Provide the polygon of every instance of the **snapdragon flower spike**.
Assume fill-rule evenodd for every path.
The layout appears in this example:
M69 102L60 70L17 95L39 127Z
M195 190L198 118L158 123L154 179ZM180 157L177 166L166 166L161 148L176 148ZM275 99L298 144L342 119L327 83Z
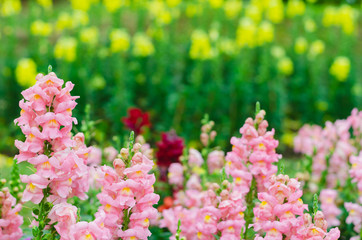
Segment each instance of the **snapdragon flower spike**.
M19 104L22 109L19 117L15 121L20 127L27 140L23 142L16 139L15 144L19 150L19 154L15 157L19 162L26 161L32 164L36 170L35 174L28 176L22 175L21 180L28 185L23 193L23 201L31 201L37 204L43 199L43 191L48 185L51 189L51 195L47 200L54 203L63 202L68 198L74 196L84 199L88 196L84 193L88 190L88 169L86 165L90 149L86 147L79 134L72 138L71 130L73 123L77 123L76 118L72 117L72 111L76 105L75 100L79 97L71 96L70 93L74 86L71 82L66 82L63 88L64 81L56 76L54 72L47 75L38 74L36 78L36 84L22 92L24 99Z
M352 178L352 182L356 182L359 193L359 201L362 205L362 151L360 151L358 156L351 156L350 158L351 168L349 171L350 175Z
M96 220L103 215L102 224L104 228L108 229L111 234L111 238L119 237L123 239L147 239L151 234L148 229L151 221L157 218L159 212L152 206L159 201L159 195L154 193L153 185L155 182L155 175L149 173L153 166L153 162L140 152L141 145L136 143L129 154L129 149L122 149L120 154L113 162L114 168L106 166L101 167L98 172L98 180L102 187L102 191L97 196L102 205L96 214Z
M323 212L328 223L328 227L335 226L339 226L340 222L337 217L343 212L338 208L336 204L336 200L338 195L338 191L331 189L323 189L320 194L321 208Z
M23 234L21 228L20 228L23 223L23 217L17 214L22 208L21 204L16 204L16 200L10 193L8 188L3 188L0 192L0 239L9 240L17 240L21 238Z
M258 199L262 202L254 208L254 213L255 217L253 226L255 231L259 232L255 239L259 240L264 239L273 239L277 240L288 239L296 239L300 240L309 239L338 239L340 234L338 228L333 229L329 232L327 232L327 223L322 212L318 211L314 217L314 223L312 223L312 217L308 214L302 213L309 208L305 205L301 199L303 193L300 189L300 183L295 179L291 179L286 175L279 174L278 176L274 175L270 177L270 185L267 191L262 193L258 193Z
M277 172L277 167L273 163L278 162L281 156L277 154L275 150L278 145L278 141L274 139L274 129L271 131L267 131L268 122L264 119L265 111L261 110L256 116L255 120L248 118L240 131L242 138L232 137L231 140L233 147L232 151L227 153L226 160L227 161L226 168L226 173L232 176L234 180L234 189L236 189L242 194L248 193L251 185L252 178L254 177L257 182L258 192L264 191L268 186L269 182L268 181L269 177Z

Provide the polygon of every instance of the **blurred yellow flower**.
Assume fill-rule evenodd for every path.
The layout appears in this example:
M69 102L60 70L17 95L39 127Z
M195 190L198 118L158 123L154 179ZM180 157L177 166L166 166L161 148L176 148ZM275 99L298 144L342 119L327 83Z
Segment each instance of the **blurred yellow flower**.
M306 7L304 2L301 0L289 0L287 4L287 8L286 11L288 16L292 18L292 17L299 16L303 15L305 12Z
M238 16L242 9L242 1L234 0L227 0L223 6L224 11L226 15L229 19L233 19Z
M106 8L108 12L112 13L116 11L126 4L124 2L124 0L103 0L103 3Z
M325 49L325 45L323 41L321 40L314 40L316 41L312 42L309 50L309 58L313 59L314 58L319 55L323 53Z
M248 18L243 18L240 22L238 28L237 27L236 40L237 44L239 47L243 47L247 46L252 48L253 47L256 45L256 41L257 27L255 23L250 19Z
M213 8L221 8L223 4L224 0L209 0L210 6Z
M358 15L358 14L357 10L353 9L350 5L342 5L339 10L338 13L338 17L339 23L342 28L343 31L347 34L351 34L354 32L355 26L355 21Z
M153 44L151 40L146 34L142 33L137 33L133 38L133 55L135 56L142 57L146 57L152 55L155 51Z
M200 30L194 30L191 37L191 45L189 54L191 59L197 59L204 60L212 58L213 55L213 51L211 47L210 41L208 36L204 31Z
M91 1L89 0L70 0L71 4L71 7L76 10L88 11L91 5Z
M273 41L274 37L274 29L273 25L270 22L264 21L258 26L257 37L258 45L260 46L266 43L269 43Z
M182 0L166 0L167 5L172 8L175 7L176 7L180 4Z
M83 26L88 24L89 22L89 17L87 12L79 10L73 11L72 22L73 27Z
M171 22L172 18L171 12L167 9L166 5L162 2L161 1L153 0L148 3L148 10L151 16L155 19L157 23L162 25L164 24L168 24Z
M290 131L288 131L282 135L281 140L282 143L289 147L293 147L294 142L294 138L296 135L296 134Z
M40 20L35 20L31 25L30 30L33 35L42 36L49 36L52 31L52 26L48 23L44 22Z
M92 46L96 45L98 42L98 35L99 37L98 28L96 27L89 27L81 30L80 35L80 41L84 43L88 44Z
M316 30L316 24L314 20L310 18L306 18L305 20L304 18L304 29L308 32L315 32Z
M128 50L130 46L130 37L126 30L122 29L113 29L110 34L111 47L110 48L111 52L115 53L118 52L124 52Z
M186 11L185 12L187 17L191 18L202 14L202 10L203 10L201 5L200 4L188 3L186 7Z
M284 6L282 0L270 0L269 3L268 7L266 10L266 18L272 22L273 23L281 23L284 17Z
M329 26L337 24L338 12L337 8L330 6L329 6L324 9L322 22L324 26L328 27Z
M328 108L328 102L319 100L319 101L316 102L316 106L319 111L325 112Z
M52 7L53 3L52 5L52 0L36 0L39 5L47 9Z
M273 46L271 49L271 54L274 58L279 59L285 56L285 51L282 47L278 46Z
M302 54L306 52L308 45L308 44L307 40L303 37L298 37L295 42L294 49L297 54Z
M23 87L23 88L27 88L34 85L36 81L37 69L36 63L31 59L29 58L24 58L20 59L15 70L16 79L19 85Z
M56 43L54 50L54 54L55 58L60 59L62 59L68 62L73 62L76 58L76 52L77 42L75 38L71 37L61 37Z
M3 1L0 6L1 7L0 11L2 16L9 16L14 15L20 12L21 10L21 1L19 0L3 0Z
M255 23L259 23L262 19L262 10L259 5L253 4L248 4L245 10L245 16L249 18L255 22Z
M218 45L218 47L221 53L231 56L236 54L237 52L236 44L234 40L233 39L225 38L220 38Z
M56 24L56 29L59 31L61 31L65 29L69 29L72 28L73 24L73 22L72 18L69 13L65 12L61 12L59 16L58 17Z
M280 59L279 60L277 64L277 68L280 73L287 76L291 75L293 73L294 69L292 60L288 57L284 57Z
M347 57L343 56L338 56L334 61L331 67L330 68L330 74L334 76L337 80L342 81L346 81L347 78L349 74L351 65L350 61Z

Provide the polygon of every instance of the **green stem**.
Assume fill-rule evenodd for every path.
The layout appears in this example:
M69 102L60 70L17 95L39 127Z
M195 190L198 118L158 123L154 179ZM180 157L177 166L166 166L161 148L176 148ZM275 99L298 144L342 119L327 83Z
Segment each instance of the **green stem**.
M255 204L253 201L254 196L256 192L256 181L254 177L253 178L251 184L250 190L246 196L247 210L246 208L245 215L245 230L243 239L247 239L248 232L249 228L249 226L253 221L254 214L253 211Z

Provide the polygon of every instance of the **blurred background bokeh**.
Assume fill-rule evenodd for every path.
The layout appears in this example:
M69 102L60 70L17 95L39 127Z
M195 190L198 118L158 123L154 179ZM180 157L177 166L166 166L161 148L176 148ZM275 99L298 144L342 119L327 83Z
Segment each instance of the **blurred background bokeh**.
M291 146L294 134L305 123L321 123L348 116L353 107L362 108L362 71L361 2L356 0L287 0L253 0L249 1L231 0L77 0L64 1L40 0L25 1L14 0L0 0L0 152L11 157L15 154L14 139L22 136L19 128L12 123L19 114L18 102L21 98L21 91L34 84L37 72L47 73L49 63L60 78L75 83L74 95L79 95L78 105L74 114L80 120L85 119L85 104L90 104L90 119L94 120L97 126L94 130L94 141L101 145L115 140L114 136L128 135L128 131L121 119L126 115L129 108L136 107L149 114L151 126L148 139L154 142L160 139L160 132L172 129L189 142L198 140L201 120L206 112L214 122L218 135L218 144L227 148L230 136L237 133L245 118L254 112L255 101L259 101L267 113L268 122L277 130L277 138L281 140L283 152Z

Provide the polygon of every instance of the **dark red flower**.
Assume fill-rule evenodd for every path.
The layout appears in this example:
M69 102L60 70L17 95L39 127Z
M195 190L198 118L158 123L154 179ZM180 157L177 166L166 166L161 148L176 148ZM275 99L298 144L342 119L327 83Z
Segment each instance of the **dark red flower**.
M124 123L127 128L134 131L136 135L141 134L143 129L141 128L146 127L151 127L151 124L149 120L149 113L147 112L142 112L142 110L138 108L130 108L128 111L128 116L122 118L122 122Z
M156 154L158 167L159 166L164 167L169 167L171 163L179 161L179 157L183 154L184 145L184 141L181 137L177 136L175 132L171 131L172 132L162 133L161 137L161 141L157 143L158 150Z

